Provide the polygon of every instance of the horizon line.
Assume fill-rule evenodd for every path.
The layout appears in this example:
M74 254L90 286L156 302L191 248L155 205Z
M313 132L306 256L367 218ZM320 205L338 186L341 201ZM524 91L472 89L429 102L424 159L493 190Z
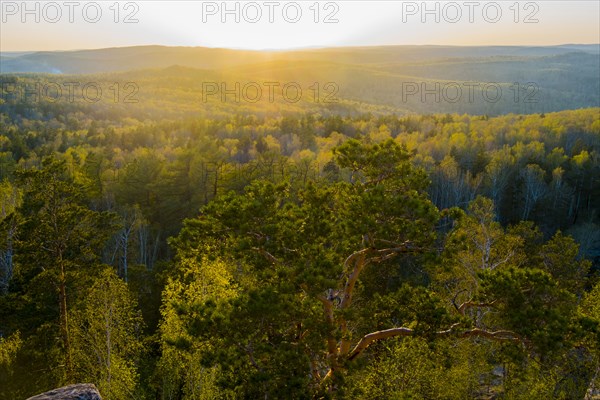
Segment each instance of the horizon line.
M268 48L254 49L239 47L197 46L151 44L130 45L90 48L66 49L44 50L16 50L4 51L0 50L0 54L13 53L41 53L64 52L90 51L99 50L120 49L150 47L181 48L194 49L202 49L225 50L255 52L277 52L281 53L308 50L348 49L356 49L388 47L470 47L474 48L479 47L521 47L526 48L584 46L600 46L600 42L595 43L566 43L538 45L534 44L494 44L486 45L452 44L387 44L365 45L318 46L305 46L290 48Z

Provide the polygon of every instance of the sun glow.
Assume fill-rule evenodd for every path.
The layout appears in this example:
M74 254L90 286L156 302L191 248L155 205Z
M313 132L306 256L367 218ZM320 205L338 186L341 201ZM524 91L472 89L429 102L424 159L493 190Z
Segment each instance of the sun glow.
M597 43L600 36L600 2L582 1L542 1L531 3L513 2L434 2L429 3L398 1L274 1L178 1L92 2L99 9L92 12L84 6L91 2L80 2L69 21L71 11L55 1L57 9L37 5L35 11L30 5L26 10L19 2L2 2L2 34L0 38L1 51L64 50L158 44L170 46L197 46L261 50L282 50L311 47L398 45L551 45L569 43ZM499 8L487 7L486 4L499 4ZM480 5L470 9L472 3ZM534 8L525 4L536 4Z
M170 18L165 16L164 7L159 3L147 3L146 16L154 22L151 24L159 28L168 42L185 45L256 50L283 50L307 47L326 47L339 45L348 34L341 29L339 23L343 13L339 7L327 11L321 6L316 6L308 2L294 2L297 6L283 6L275 7L269 2L231 2L227 3L215 2L171 2L169 9Z

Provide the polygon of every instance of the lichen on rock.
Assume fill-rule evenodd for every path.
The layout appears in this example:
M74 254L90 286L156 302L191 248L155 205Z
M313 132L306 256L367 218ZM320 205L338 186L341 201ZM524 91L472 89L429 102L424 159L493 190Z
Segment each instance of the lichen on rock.
M46 392L29 398L26 400L102 400L99 392L95 385L87 383L88 384L75 384L52 390Z

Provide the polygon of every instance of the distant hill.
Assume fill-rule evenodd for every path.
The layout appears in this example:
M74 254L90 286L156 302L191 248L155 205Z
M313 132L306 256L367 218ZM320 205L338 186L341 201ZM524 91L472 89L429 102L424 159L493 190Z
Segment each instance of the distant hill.
M163 68L174 65L206 69L225 68L276 60L287 61L324 61L365 65L379 65L389 63L409 63L458 58L507 57L534 57L553 56L575 52L590 54L598 54L600 45L565 45L544 47L502 46L478 46L468 47L446 46L396 46L350 47L290 51L253 51L191 47L142 46L70 51L19 53L1 53L0 73L17 73L24 72L47 73L64 73L77 74L121 71L152 68Z
M4 74L55 74L53 80L73 79L69 75L86 74L87 80L101 76L102 81L125 80L138 83L141 99L147 100L139 107L157 107L162 114L166 110L207 110L206 104L199 104L203 82L228 82L230 88L237 82L244 84L250 82L296 82L303 88L305 101L317 82L320 100L334 92L337 105L314 102L284 105L288 109L312 109L341 107L345 110L406 113L461 113L496 115L510 113L537 113L600 106L600 45L564 45L547 47L493 46L458 47L448 46L390 46L333 48L275 52L267 52L191 47L144 46L58 52L8 53L0 55L0 71ZM235 104L219 105L220 110L230 112L241 109ZM245 104L251 109L264 109L263 103ZM324 88L331 82L336 88Z

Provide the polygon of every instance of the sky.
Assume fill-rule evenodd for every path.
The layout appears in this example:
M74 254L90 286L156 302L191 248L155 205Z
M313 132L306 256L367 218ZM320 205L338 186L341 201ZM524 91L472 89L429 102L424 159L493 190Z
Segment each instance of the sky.
M394 45L529 45L588 44L600 42L600 1L585 1L436 1L304 0L294 1L161 1L157 0L139 1L14 1L0 0L0 51L70 50L143 45L196 46L262 50L278 50L313 47Z

